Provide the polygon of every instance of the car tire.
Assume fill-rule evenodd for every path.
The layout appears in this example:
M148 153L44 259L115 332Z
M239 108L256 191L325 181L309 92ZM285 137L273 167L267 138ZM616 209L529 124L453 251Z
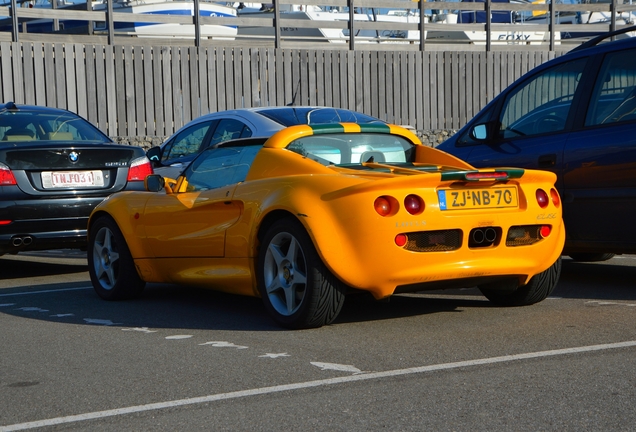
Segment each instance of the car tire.
M561 257L555 263L546 270L532 277L526 286L518 286L518 281L514 279L482 285L479 288L483 295L493 303L499 306L522 306L529 305L540 302L550 295L558 282L561 271Z
M274 223L267 231L262 240L257 260L257 269L258 287L266 309L279 325L292 329L315 328L332 323L341 311L344 302L346 286L329 271L322 261L304 227L296 219L286 218Z
M109 217L101 217L94 222L90 230L87 253L89 272L92 284L96 292L103 300L123 300L138 297L145 287L145 283L139 276L135 267L133 259L123 235L115 222Z
M612 253L576 253L568 255L575 261L582 262L597 262L606 261L614 257L616 255Z

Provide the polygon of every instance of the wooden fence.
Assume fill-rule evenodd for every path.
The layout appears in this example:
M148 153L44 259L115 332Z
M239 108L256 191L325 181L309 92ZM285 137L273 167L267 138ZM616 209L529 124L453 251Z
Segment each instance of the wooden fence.
M367 113L393 123L410 125L419 130L456 129L462 126L506 86L528 70L560 54L558 51L476 52L367 51L169 46L96 45L30 42L18 43L0 42L0 93L4 102L10 101L64 108L82 115L112 137L167 137L190 120L207 113L234 108L302 104L343 107Z

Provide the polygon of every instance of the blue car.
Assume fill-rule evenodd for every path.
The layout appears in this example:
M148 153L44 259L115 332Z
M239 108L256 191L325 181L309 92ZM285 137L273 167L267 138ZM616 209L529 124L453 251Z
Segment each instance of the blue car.
M633 218L636 213L636 38L607 41L611 37L636 29L629 27L594 38L564 55L537 67L513 83L482 110L467 125L438 147L478 167L507 166L548 170L557 174L557 188L562 198L567 236L563 253L579 261L604 261L616 254L636 253L636 225Z

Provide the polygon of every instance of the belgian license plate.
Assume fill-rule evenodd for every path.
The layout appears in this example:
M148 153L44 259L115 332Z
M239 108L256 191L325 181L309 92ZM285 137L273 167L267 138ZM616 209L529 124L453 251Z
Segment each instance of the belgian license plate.
M87 187L100 187L104 186L104 180L102 170L95 170L93 171L75 171L43 172L41 174L43 188L64 188Z
M439 205L441 210L455 210L485 208L497 208L518 207L517 187L497 187L499 188L475 189L452 189L438 190Z

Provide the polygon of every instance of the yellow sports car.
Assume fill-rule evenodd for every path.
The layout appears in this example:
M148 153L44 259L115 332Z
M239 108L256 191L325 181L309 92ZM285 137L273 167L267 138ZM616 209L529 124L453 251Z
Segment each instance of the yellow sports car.
M195 285L239 294L262 297L266 309L280 325L290 328L318 327L332 322L339 314L348 291L364 290L379 300L398 293L453 287L479 287L483 294L497 305L528 305L545 299L556 285L561 267L560 256L565 239L560 199L554 187L554 173L509 168L479 169L443 152L423 145L412 132L397 126L381 124L340 124L288 127L269 138L228 141L200 154L176 181L152 174L146 178L146 191L116 193L94 209L89 222L88 268L95 290L104 299L115 300L139 296L147 281Z

